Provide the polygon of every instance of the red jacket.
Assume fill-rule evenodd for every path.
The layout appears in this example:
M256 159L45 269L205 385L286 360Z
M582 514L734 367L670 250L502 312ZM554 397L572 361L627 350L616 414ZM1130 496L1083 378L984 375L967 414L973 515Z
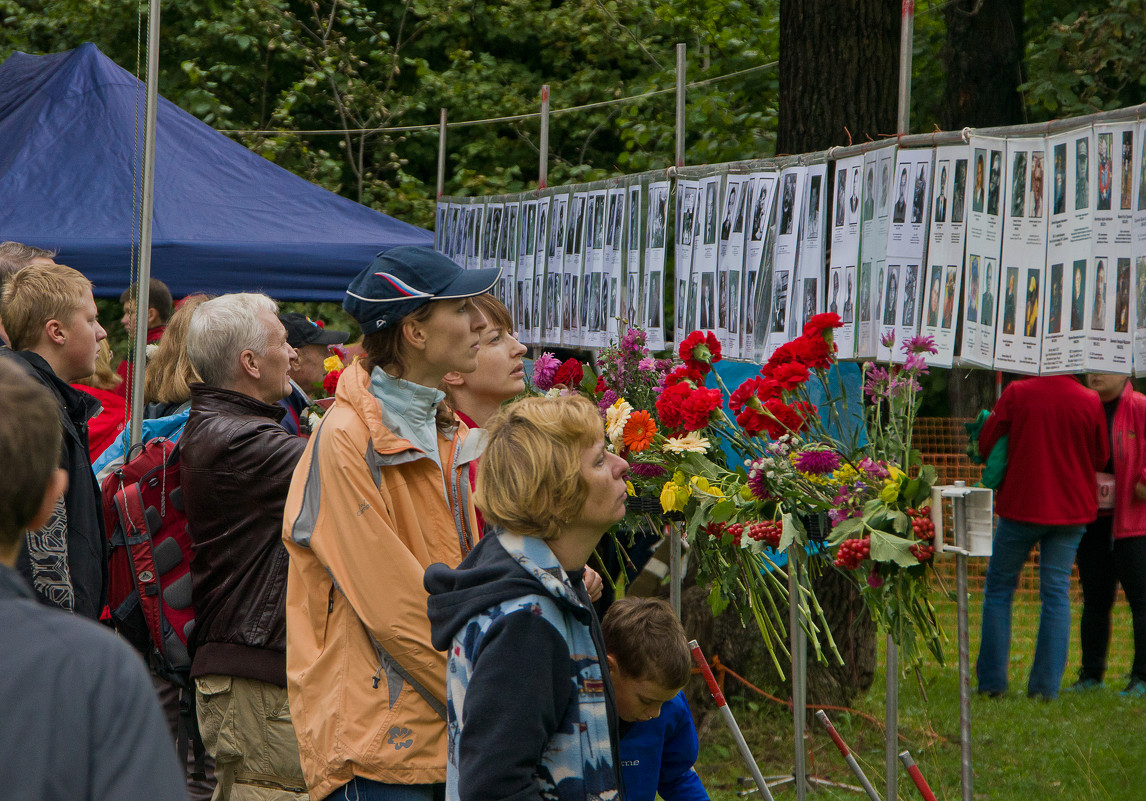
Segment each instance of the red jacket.
M1007 471L996 496L996 514L1015 521L1046 525L1076 525L1089 523L1097 516L1096 472L1108 462L1110 453L1105 415L1097 394L1069 376L1048 376L1017 380L1006 388L979 434L980 452L986 457L1000 436L1009 435Z
M1119 538L1146 536L1146 500L1139 499L1134 492L1135 485L1140 481L1146 481L1146 395L1136 392L1131 383L1127 381L1114 417L1112 442L1115 476L1115 502L1113 536Z

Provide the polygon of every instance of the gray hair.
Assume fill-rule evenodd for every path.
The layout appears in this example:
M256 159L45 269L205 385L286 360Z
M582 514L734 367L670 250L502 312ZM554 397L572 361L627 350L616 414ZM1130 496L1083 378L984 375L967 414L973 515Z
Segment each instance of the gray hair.
M265 313L277 315L277 304L266 295L255 293L235 293L223 295L203 303L195 309L187 334L186 351L192 365L205 384L226 388L234 382L238 373L238 358L243 351L250 350L260 355L266 353L270 335L258 315Z
M6 277L31 264L34 259L41 258L54 259L55 252L13 241L0 242L0 285L2 285Z

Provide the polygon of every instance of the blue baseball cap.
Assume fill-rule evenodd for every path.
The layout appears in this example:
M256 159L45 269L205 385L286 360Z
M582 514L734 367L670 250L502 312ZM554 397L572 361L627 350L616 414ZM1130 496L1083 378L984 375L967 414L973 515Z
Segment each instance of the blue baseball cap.
M499 269L464 270L449 258L429 247L403 246L379 253L370 265L353 279L347 290L343 307L360 325L364 334L370 334L397 322L430 301L466 298L486 293L495 285L500 273Z

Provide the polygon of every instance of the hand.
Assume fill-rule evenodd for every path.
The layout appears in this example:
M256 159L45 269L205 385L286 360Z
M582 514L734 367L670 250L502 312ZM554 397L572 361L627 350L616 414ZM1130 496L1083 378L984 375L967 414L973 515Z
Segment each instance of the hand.
M1141 500L1146 500L1146 482L1140 481L1136 484L1135 489L1135 496Z
M594 570L587 566L584 568L583 583L591 601L596 602L601 598L603 590L603 581L601 576Z

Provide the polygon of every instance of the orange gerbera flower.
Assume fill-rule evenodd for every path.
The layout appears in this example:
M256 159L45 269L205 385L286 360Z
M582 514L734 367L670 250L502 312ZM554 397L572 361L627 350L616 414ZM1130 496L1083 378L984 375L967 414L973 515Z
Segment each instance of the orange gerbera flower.
M632 413L624 428L622 437L624 445L633 452L641 452L649 447L657 430L656 425L647 411L640 410Z

